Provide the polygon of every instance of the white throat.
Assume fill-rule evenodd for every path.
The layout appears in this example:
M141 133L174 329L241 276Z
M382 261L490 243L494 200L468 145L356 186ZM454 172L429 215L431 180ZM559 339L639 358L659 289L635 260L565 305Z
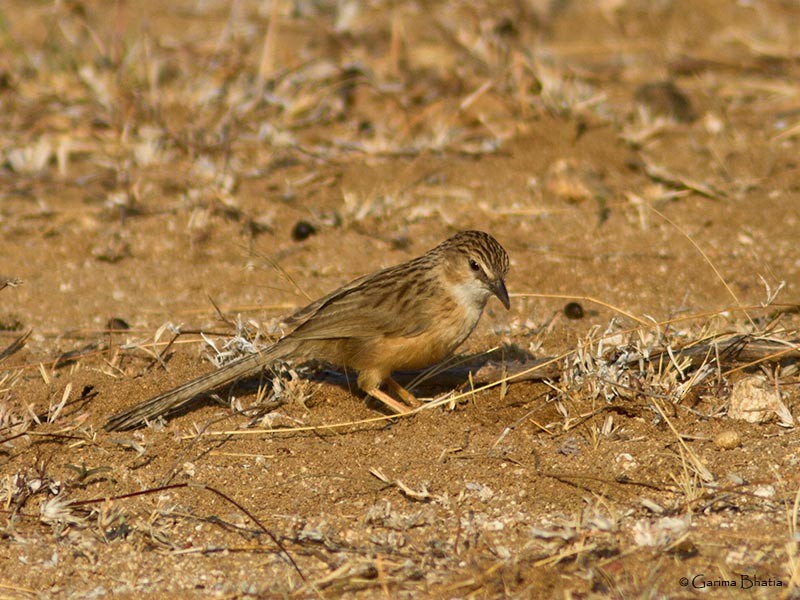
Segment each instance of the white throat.
M451 290L453 299L465 309L465 325L469 327L470 332L477 323L488 300L492 293L483 286L473 281L465 283L459 283L452 285Z

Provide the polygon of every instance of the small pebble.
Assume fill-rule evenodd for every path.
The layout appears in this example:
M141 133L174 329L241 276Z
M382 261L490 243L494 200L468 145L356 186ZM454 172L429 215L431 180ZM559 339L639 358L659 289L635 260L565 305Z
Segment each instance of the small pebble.
M764 423L774 419L783 407L780 395L763 375L752 375L735 382L730 393L727 416L731 419L738 419L753 423Z
M316 228L309 222L300 220L296 223L292 231L292 239L297 242L304 241L312 235L316 233Z
M575 320L582 319L584 316L584 310L581 304L574 302L570 302L565 305L564 309L564 313L567 318Z
M106 329L110 331L121 331L130 329L129 325L124 319L116 317L112 317L107 321L106 325Z
M732 449L737 447L740 445L741 441L739 434L733 430L725 430L716 435L713 441L716 446L721 449Z
M635 98L637 102L646 106L652 114L671 118L677 121L686 123L694 121L696 116L690 101L686 94L671 81L650 83L640 86L635 93Z

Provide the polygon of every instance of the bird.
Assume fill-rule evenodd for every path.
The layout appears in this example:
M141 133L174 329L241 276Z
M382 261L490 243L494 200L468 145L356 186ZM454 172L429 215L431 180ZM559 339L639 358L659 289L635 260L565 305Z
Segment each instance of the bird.
M362 276L302 308L285 321L289 333L261 351L242 357L222 367L122 411L108 419L104 426L107 431L135 429L152 420L184 409L200 396L242 378L253 376L277 361L318 360L356 371L358 388L384 405L393 414L403 414L421 405L415 397L392 378L392 371L419 369L439 362L449 356L474 330L489 299L495 295L508 311L510 302L505 280L509 265L508 253L495 238L482 231L469 230L458 232L425 253L406 262ZM392 392L402 403L386 392Z

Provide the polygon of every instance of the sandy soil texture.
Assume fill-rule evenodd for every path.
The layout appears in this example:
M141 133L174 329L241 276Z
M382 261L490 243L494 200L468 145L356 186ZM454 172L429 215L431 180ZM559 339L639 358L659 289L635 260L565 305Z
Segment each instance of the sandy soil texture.
M0 523L0 596L18 598L162 597L369 598L695 597L708 585L713 597L792 598L800 594L800 375L800 243L800 54L800 5L783 1L598 0L594 2L237 1L39 2L8 0L0 6ZM408 416L389 420L352 387L352 377L325 365L284 365L140 430L108 433L102 425L111 414L217 367L212 362L263 347L280 335L280 317L357 276L417 256L458 230L478 228L494 234L510 254L511 311L492 299L477 329L458 352L474 376L430 374L413 392L442 401ZM524 381L505 378L516 369L528 370Z

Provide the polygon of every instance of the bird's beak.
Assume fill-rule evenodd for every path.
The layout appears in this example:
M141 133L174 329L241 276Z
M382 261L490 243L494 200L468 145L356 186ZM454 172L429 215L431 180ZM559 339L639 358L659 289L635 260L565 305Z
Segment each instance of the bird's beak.
M508 293L503 279L498 279L495 283L493 287L493 292L503 304L507 310L510 309L510 301Z

